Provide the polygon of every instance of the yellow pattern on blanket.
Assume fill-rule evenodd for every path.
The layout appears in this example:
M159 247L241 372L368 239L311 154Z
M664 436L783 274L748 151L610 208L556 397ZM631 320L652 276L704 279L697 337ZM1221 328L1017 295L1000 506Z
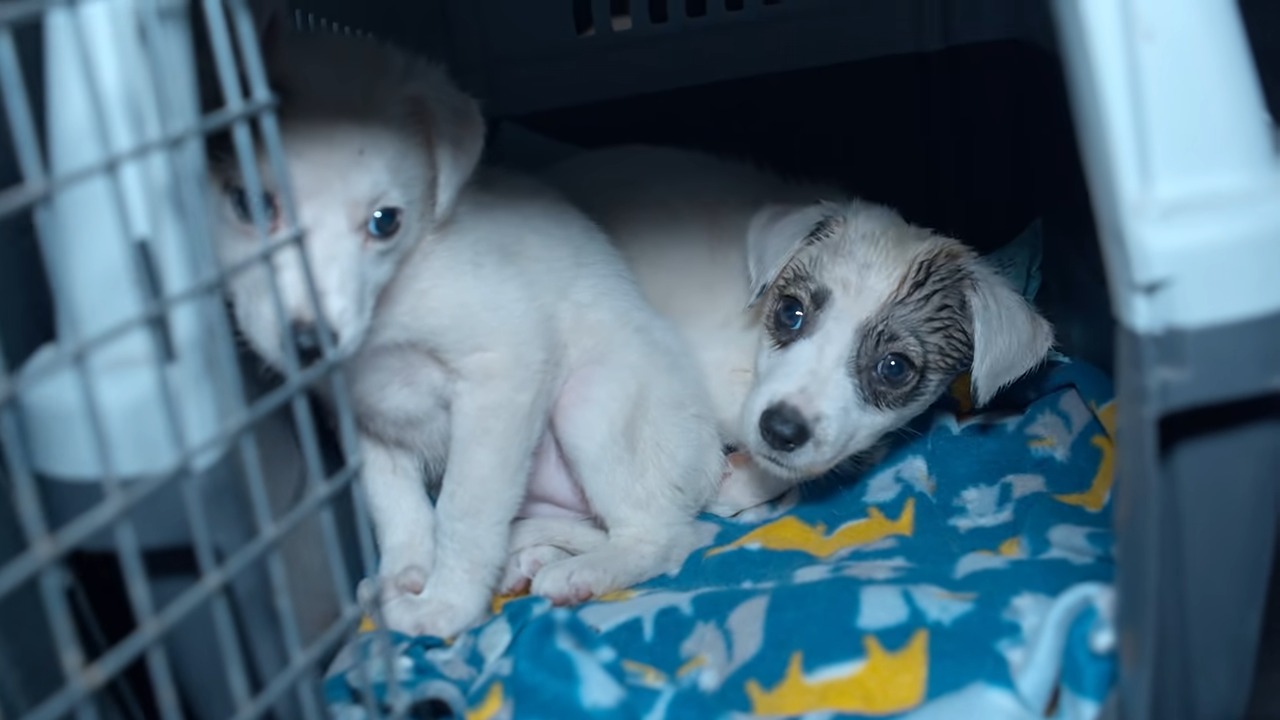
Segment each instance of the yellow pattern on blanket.
M801 551L820 558L826 558L848 548L863 546L894 536L911 536L914 529L914 497L906 501L898 520L888 519L878 508L870 507L866 517L845 523L828 535L825 524L819 522L812 525L797 517L788 515L754 530L731 543L707 550L706 557L742 548L781 551Z
M1095 405L1095 413L1105 432L1094 435L1090 440L1092 445L1098 448L1101 454L1098 469L1088 489L1080 493L1054 495L1055 499L1064 503L1081 507L1093 512L1098 512L1105 506L1110 494L1114 478L1114 440L1116 421L1116 405L1113 399L1098 409Z
M803 668L803 653L793 653L782 680L771 690L764 690L756 680L748 680L745 689L750 700L753 714L791 717L812 712L827 711L876 715L902 712L921 704L926 692L928 660L928 631L920 628L900 650L892 652L886 650L873 635L863 636L865 658L845 673L826 672L806 677Z

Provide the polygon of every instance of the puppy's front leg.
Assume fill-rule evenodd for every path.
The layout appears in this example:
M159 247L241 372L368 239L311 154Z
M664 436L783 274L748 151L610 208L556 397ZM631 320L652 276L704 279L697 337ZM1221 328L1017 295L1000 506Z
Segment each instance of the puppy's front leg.
M389 629L406 633L411 620L394 611L396 597L421 593L434 561L434 513L427 494L422 475L422 464L414 453L365 436L360 439L364 464L361 478L373 523L380 555L378 582L381 586L384 621ZM367 606L372 600L375 590L364 580L358 592L366 613L373 610Z
M536 445L546 426L550 400L544 379L527 371L537 363L516 367L514 363L494 362L483 368L469 368L469 378L458 383L452 407L452 432L448 461L437 507L436 565L417 604L419 633L449 638L478 622L486 613L507 558L510 527L523 500Z

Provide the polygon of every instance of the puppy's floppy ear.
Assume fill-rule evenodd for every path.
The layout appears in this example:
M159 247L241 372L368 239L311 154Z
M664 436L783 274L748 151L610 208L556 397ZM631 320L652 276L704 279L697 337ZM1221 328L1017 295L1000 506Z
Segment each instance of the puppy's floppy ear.
M1054 333L1051 325L1006 279L998 274L980 258L971 256L968 261L972 281L968 292L973 334L973 359L971 373L971 392L976 405L980 407L987 404L999 391L1040 364L1054 344Z
M413 59L409 64L406 91L407 108L413 122L419 124L433 165L432 216L438 222L447 217L452 210L461 191L473 175L482 154L485 142L486 126L477 101L457 87L443 67L422 59Z
M751 293L748 308L754 306L774 282L779 274L802 248L820 240L834 231L840 217L833 205L823 202L802 205L767 205L755 212L747 229L747 256Z

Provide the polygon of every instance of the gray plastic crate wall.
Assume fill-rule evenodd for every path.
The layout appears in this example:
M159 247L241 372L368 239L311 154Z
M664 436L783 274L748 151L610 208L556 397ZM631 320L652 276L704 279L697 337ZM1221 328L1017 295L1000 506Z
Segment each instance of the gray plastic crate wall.
M0 4L0 96L4 99L0 167L0 714L5 718L320 717L319 669L361 617L352 597L355 584L372 566L373 544L352 485L359 465L338 364L328 359L300 369L294 353L284 373L270 374L241 347L222 299L225 280L299 241L250 9L242 2L155 3L31 1ZM255 204L261 251L250 264L220 270L212 249L204 143L213 133L229 133L250 192L277 187L284 222L272 232ZM311 406L305 390L331 387L337 412L324 415ZM268 160L263 174L252 161L255 142ZM205 70L197 84L196 56Z
M499 118L763 74L804 69L899 53L924 52L960 44L1016 38L1047 47L1053 44L1053 29L1047 3L1022 0L898 0L891 2L850 2L846 0L562 0L533 4L525 0L433 0L410 3L353 3L342 0L293 0L292 7L344 26L356 27L447 61L460 85L482 99L487 116Z

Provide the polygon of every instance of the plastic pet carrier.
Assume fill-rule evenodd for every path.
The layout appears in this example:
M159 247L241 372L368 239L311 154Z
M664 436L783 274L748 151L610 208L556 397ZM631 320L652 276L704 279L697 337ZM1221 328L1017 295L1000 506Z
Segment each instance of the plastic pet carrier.
M303 31L369 34L443 60L458 83L480 100L490 126L486 160L533 173L583 150L637 141L742 156L785 173L829 181L966 242L993 260L1056 325L1054 370L1014 390L1004 419L976 420L948 404L882 463L836 489L805 494L760 524L720 524L714 545L676 576L569 610L525 598L500 598L492 620L452 641L400 637L369 626L354 592L376 570L376 548L358 484L361 462L342 364L330 358L269 373L238 338L222 294L226 278L297 244L307 227L287 227L243 267L220 267L211 248L205 137L227 130L242 153L260 131L273 175L288 177L250 0L7 0L0 12L0 718L505 717L1024 717L1160 719L1280 717L1280 614L1270 615L1280 471L1280 135L1273 120L1280 92L1280 5L1264 0L436 0L413 3L294 0L292 20ZM767 531L875 535L854 550L782 552L776 566L751 560L771 548ZM1000 453L984 428L1000 427L1027 458ZM948 568L921 547L933 517ZM312 402L316 389L332 392L332 412Z

